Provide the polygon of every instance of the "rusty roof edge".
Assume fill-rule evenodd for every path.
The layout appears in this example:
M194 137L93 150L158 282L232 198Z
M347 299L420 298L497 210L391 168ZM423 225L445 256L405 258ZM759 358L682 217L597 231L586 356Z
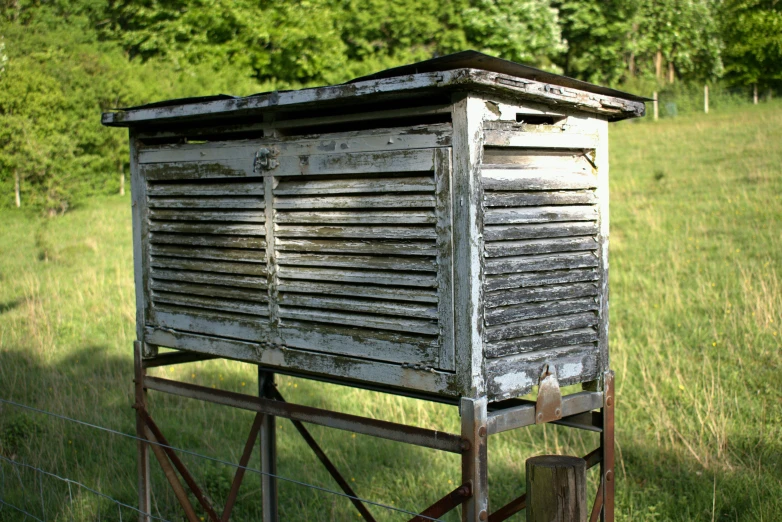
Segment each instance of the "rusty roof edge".
M525 97L571 104L586 111L604 113L612 120L643 116L643 101L589 92L591 99L587 104L583 96L578 100L556 93L557 89L546 83L482 69L464 68L444 71L435 71L367 80L335 85L288 91L275 91L243 97L232 97L225 95L165 101L102 114L102 124L107 126L128 127L149 124L155 121L178 121L204 117L222 117L233 114L245 114L275 107L334 102L353 97L379 96L402 92L418 92L437 89L475 86L480 89L501 90ZM535 88L520 89L519 84L530 85Z

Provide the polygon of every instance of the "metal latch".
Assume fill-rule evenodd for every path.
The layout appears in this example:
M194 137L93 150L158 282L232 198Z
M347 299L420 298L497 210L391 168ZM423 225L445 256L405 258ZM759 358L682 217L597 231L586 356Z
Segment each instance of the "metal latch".
M277 154L276 152L267 148L261 148L256 152L253 167L254 172L257 173L261 171L267 171L272 170L278 167L279 163L276 158Z
M535 410L535 414L536 424L539 424L559 420L562 416L562 399L561 392L558 381L556 377L556 369L552 366L546 365L543 370L540 377L538 393Z

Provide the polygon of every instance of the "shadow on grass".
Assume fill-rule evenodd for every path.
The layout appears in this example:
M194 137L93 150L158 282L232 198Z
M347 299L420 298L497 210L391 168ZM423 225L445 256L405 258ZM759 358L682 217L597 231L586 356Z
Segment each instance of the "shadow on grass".
M648 520L712 520L712 504L715 520L742 520L775 492L761 483L752 483L741 470L705 470L689 456L621 440L621 461L617 459L617 519ZM19 348L0 351L0 397L130 434L135 433L131 357L113 356L105 346L91 345L70 352L68 357L47 365ZM0 456L82 483L130 506L136 506L136 441L5 404L0 407ZM455 484L450 485L428 465L434 451L312 426L312 434L360 495L375 500L394 498L407 509L422 509L458 485L458 455L447 464ZM238 463L254 414L188 399L157 393L149 395L151 413L173 446L226 461ZM40 518L81 520L132 520L134 512L71 484L59 480L2 460L3 499ZM512 458L491 460L492 509L497 509L523 492L525 449L544 447L542 430L531 426L532 433L497 441L494 449L513 444ZM288 422L278 418L280 475L335 490L339 489ZM356 516L348 500L280 481L280 505L286 520L331 520L335 513ZM184 454L183 459L220 512L235 471L232 467ZM228 372L225 365L203 363L190 375L197 383L251 394L256 388L255 374L250 365ZM153 457L152 464L154 513L168 520L180 520L182 511ZM239 495L234 520L252 520L260 518L260 482L257 474L248 472ZM298 394L291 387L284 392L291 402L311 404L317 396L317 406L339 410L342 405L338 393L316 394L325 385L299 380ZM772 464L762 478L774 481L774 448L750 436L740 446L770 456ZM405 520L405 516L371 507L380 520ZM0 510L0 522L19 520L20 514L7 506ZM258 468L258 449L249 463ZM585 446L591 449L595 436L589 435ZM369 392L357 396L376 401ZM184 373L197 366L181 366ZM459 519L455 511L446 520Z
M16 308L22 303L22 299L16 299L0 303L0 314L7 312Z

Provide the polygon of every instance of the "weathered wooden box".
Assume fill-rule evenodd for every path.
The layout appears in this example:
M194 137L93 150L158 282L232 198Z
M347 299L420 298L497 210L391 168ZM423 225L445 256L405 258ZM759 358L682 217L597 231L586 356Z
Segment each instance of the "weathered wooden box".
M643 115L641 98L468 51L384 72L341 85L236 98L222 96L160 103L103 114L104 125L130 127L138 338L151 350L156 346L207 353L268 366L276 371L439 399L485 396L494 401L525 394L535 385L544 366L555 368L560 385L591 381L607 368L608 289L608 122Z

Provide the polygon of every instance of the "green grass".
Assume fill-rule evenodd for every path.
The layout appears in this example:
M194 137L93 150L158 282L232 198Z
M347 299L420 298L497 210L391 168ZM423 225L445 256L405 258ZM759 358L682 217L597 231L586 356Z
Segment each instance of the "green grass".
M611 262L611 364L617 372L617 511L619 520L782 520L782 354L782 280L782 104L775 103L657 122L621 123L612 127ZM129 433L134 431L131 389L134 316L129 200L120 197L97 200L62 217L46 220L17 211L0 212L0 396ZM0 453L85 483L131 505L135 500L135 442L4 405L0 407ZM412 510L423 508L454 487L459 478L458 457L313 426L313 433L362 497ZM237 462L253 417L249 413L152 393L150 410L175 446ZM289 400L353 413L448 430L459 429L455 408L283 377L279 388ZM584 454L597 445L596 435L550 426L500 434L490 439L490 500L495 509L522 492L524 459L545 452ZM47 520L120 520L117 508L87 492L71 488L52 479L42 479ZM282 520L359 520L347 500L282 482L280 494ZM223 389L253 392L257 383L253 366L225 361L211 361L152 372ZM332 489L338 489L287 421L281 421L279 474ZM0 463L0 495L41 516L38 477ZM219 506L229 486L232 469L184 457ZM259 478L249 474L240 494L236 520L258 520ZM181 520L175 499L154 464L154 510L170 520ZM403 516L372 507L379 520L407 520ZM7 507L0 510L0 522L24 518ZM132 511L124 509L123 520L132 520Z

